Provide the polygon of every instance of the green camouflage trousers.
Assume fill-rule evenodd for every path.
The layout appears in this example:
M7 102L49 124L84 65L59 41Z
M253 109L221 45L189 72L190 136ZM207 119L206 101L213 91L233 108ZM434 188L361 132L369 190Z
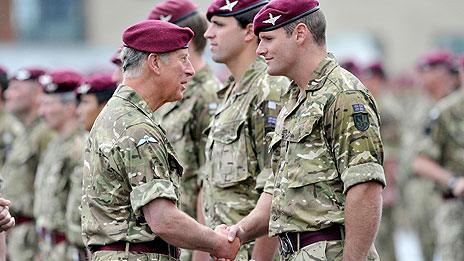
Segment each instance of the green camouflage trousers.
M139 253L119 251L97 251L92 255L91 260L94 261L175 261L179 259L160 254L150 253Z
M8 234L7 238L8 242L7 244L8 248L8 252L9 260L16 261L28 261L32 260L37 254L38 237L34 223L24 223L14 227Z
M311 244L302 248L291 255L285 256L281 256L281 261L341 261L343 258L343 241L337 240L335 241L322 241ZM374 247L371 247L368 256L367 260L372 261L379 261L380 259Z
M464 214L464 200L460 199L461 200L450 200L443 202L441 206L439 207L436 219L436 225L438 237L437 243L440 255L441 255L441 261L449 261L464 260L464 224L463 220Z

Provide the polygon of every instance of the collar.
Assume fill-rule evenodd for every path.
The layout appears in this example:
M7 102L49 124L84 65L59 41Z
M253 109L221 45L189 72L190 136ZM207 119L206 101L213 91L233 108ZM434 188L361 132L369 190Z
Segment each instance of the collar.
M131 103L132 104L143 113L150 118L151 118L153 113L150 109L147 103L135 90L130 87L126 85L119 85L114 94L117 97L127 101Z
M260 56L259 55L244 74L239 84L238 88L233 88L230 90L231 94L238 96L239 95L247 93L251 89L252 85L248 84L253 80L256 75L264 72L267 68L267 66L265 62L263 57ZM235 85L235 80L233 76L230 76L226 81L224 85L228 90L231 87Z

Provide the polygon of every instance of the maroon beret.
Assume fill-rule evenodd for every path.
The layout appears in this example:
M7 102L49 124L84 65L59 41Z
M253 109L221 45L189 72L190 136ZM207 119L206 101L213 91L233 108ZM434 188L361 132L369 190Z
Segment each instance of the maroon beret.
M122 63L120 56L120 54L122 50L122 46L117 49L117 50L112 56L110 61L114 64L118 66L120 66Z
M76 91L77 94L90 94L94 93L107 92L109 91L114 92L114 91L117 87L117 83L112 80L111 74L95 74L85 79L84 83L77 88Z
M11 79L14 80L22 81L31 80L36 80L41 76L45 74L46 72L44 69L35 67L29 67L27 68L23 68L15 72Z
M454 57L452 53L446 50L435 50L425 54L424 56L419 59L417 66L418 70L427 70L432 68L433 67L440 65L444 66L450 70L454 70L455 68Z
M43 86L44 92L49 94L56 93L72 92L80 85L82 81L82 77L76 72L69 70L57 70L41 76L39 78L39 83Z
M386 75L383 64L380 62L375 62L370 64L363 70L363 75L365 78L369 78L375 75L385 79Z
M188 0L167 0L155 6L151 11L147 19L155 20L159 20L169 22L176 24L197 13L197 7L192 1Z
M139 51L151 53L165 53L188 47L188 44L194 35L193 31L188 28L183 28L171 23L158 20L144 20L133 25L126 29L123 34L123 41L126 46Z
M269 3L269 0L214 0L208 8L206 16L207 16L208 21L211 21L212 16L223 16L223 17L240 15L255 8L260 6L264 6L265 4Z
M319 10L319 2L316 0L294 0L290 1L286 0L273 0L268 4L261 9L259 13L255 16L254 21L254 32L257 36L261 31L269 31L277 29L285 25L295 21L302 17L312 13Z

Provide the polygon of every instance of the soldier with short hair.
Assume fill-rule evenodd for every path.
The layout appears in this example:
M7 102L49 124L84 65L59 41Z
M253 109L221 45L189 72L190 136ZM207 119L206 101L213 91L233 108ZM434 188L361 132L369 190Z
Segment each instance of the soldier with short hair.
M180 182L183 170L177 155L166 134L152 114L165 103L178 101L182 98L188 82L195 73L188 57L188 44L193 36L193 31L166 22L154 20L146 20L128 27L123 34L122 65L124 79L96 120L90 132L85 154L82 206L82 217L84 242L92 254L92 260L133 260L137 259L152 260L179 260L181 248L202 250L227 259L233 259L239 247L238 240L229 244L226 236L198 223L192 218L178 209L180 205Z
M269 179L255 209L237 224L229 228L229 239L237 237L243 242L267 233L271 236L278 236L281 243L280 252L283 260L380 260L373 244L380 220L382 199L381 194L385 181L383 166L383 149L379 128L379 117L373 97L357 78L337 64L334 56L326 51L325 38L326 22L317 0L273 0L256 15L254 22L254 31L261 41L256 52L264 57L268 66L268 73L272 75L284 75L293 80L284 97L285 102L276 121L276 127L270 146L273 153L273 168L274 178Z
M10 210L16 218L16 227L12 229L8 236L8 251L10 260L32 260L37 254L38 237L33 216L34 188L34 182L36 175L38 164L54 134L52 130L48 128L39 113L40 100L43 93L42 87L38 81L39 77L45 74L45 70L33 67L29 67L20 69L12 76L9 87L5 94L6 98L6 107L19 118L27 130L20 139L16 139L13 145L11 153L2 170L2 175L4 179L4 185L1 193L14 202Z
M248 214L256 205L259 196L263 191L265 181L271 176L271 164L270 155L267 149L269 142L267 135L274 131L275 120L281 107L281 96L289 81L284 77L272 77L267 74L264 60L256 55L256 48L258 44L258 39L254 34L252 28L252 21L256 14L268 1L258 0L236 1L215 0L208 8L207 17L211 23L204 36L210 41L212 59L216 62L225 64L231 73L231 77L226 81L220 95L224 97L207 130L208 138L206 149L205 180L203 184L204 206L206 223L212 227L222 224L233 225ZM243 246L236 260L272 260L277 248L278 240L264 236Z
M39 81L43 87L44 93L39 110L43 116L48 127L56 132L56 136L50 141L39 163L34 185L34 204L33 212L39 234L39 257L43 260L69 260L68 253L71 244L66 234L69 228L65 218L72 179L82 176L82 159L84 148L84 135L78 124L76 111L77 103L74 91L81 83L82 78L79 74L71 70L56 70L40 77Z

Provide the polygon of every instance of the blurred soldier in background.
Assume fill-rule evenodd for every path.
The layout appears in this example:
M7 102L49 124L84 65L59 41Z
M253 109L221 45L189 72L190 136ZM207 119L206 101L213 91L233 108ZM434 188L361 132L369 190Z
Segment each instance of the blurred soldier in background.
M42 157L47 146L53 135L53 131L48 128L39 114L39 110L40 100L43 92L42 87L38 81L39 77L45 74L45 70L30 67L18 70L13 76L10 81L10 85L6 93L6 105L7 109L18 117L27 130L20 139L16 139L13 145L12 151L2 170L2 175L4 179L3 195L15 203L9 208L16 218L16 227L12 229L8 236L8 246L9 258L12 260L31 260L37 255L38 236L36 232L35 223L33 216L34 188L34 182L39 161Z
M121 51L122 47L119 47L117 51L115 52L111 58L111 61L115 66L111 77L112 81L118 84L122 82L122 77L123 79L122 72L122 62L120 56Z
M198 12L197 6L191 0L168 0L155 6L149 15L148 19L167 21L182 27L188 27L195 33L194 37L189 45L189 58L196 73L188 85L182 100L175 103L169 103L162 107L158 113L160 121L184 168L181 185L181 209L204 225L203 214L197 212L202 210L198 199L200 179L200 170L205 161L205 139L202 132L209 124L211 116L217 107L218 100L216 94L221 85L202 56L206 45L204 34L208 26L206 18ZM181 260L192 260L191 251L182 251ZM204 253L202 259L208 258L210 254ZM198 204L200 208L196 209Z
M258 43L258 38L253 32L253 19L258 12L268 1L258 0L236 1L214 0L208 8L207 17L211 23L205 34L211 45L212 59L216 62L225 64L233 75L225 82L224 97L207 130L208 138L206 149L206 175L204 185L204 203L206 223L211 227L215 227L221 224L231 225L236 223L248 214L254 208L267 180L272 175L270 155L268 149L269 141L267 134L274 131L277 116L281 108L281 96L289 84L288 78L282 77L270 77L266 71L267 67L262 57L257 57L256 50ZM277 239L264 236L253 242L243 245L236 260L272 260L278 244Z
M383 145L384 143L384 170L387 184L382 193L383 203L382 218L376 240L376 244L381 260L390 261L396 261L394 233L396 228L395 221L395 208L398 190L396 179L399 161L399 153L401 150L401 133L400 124L401 108L389 89L388 79L382 63L376 62L367 66L360 75L363 83L369 90L375 98L379 111L381 122L380 129Z
M422 251L422 255L425 261L432 261L434 257L436 240L437 235L433 222L437 209L440 204L441 198L436 191L434 185L431 181L417 177L413 175L412 163L418 152L419 144L425 139L424 130L429 125L430 119L428 115L430 111L438 101L446 96L454 90L453 70L454 71L453 57L451 53L447 51L437 50L426 54L418 61L417 68L418 83L425 93L425 95L418 94L406 97L403 101L403 107L407 113L403 114L402 124L403 128L403 152L402 157L403 161L402 165L405 171L404 179L401 191L404 201L406 213L410 220L409 223L418 235Z
M95 120L114 92L117 85L112 79L111 74L97 74L86 79L83 84L76 89L77 101L78 101L77 114L79 122L86 132L90 131ZM85 247L82 239L81 218L80 208L82 196L82 175L72 175L66 209L66 236L70 245L67 253L69 260L87 260Z
M419 154L414 163L414 171L418 174L431 180L439 187L442 194L443 200L440 204L438 211L435 208L436 218L434 223L437 233L437 242L438 252L442 261L449 261L464 260L464 223L462 219L464 215L464 89L461 85L461 89L446 97L441 99L429 114L430 120L425 132L426 136L425 140L422 142ZM461 63L461 72L464 72L464 65Z
M54 130L58 133L50 142L39 164L35 181L34 215L39 233L39 259L44 260L72 260L68 255L70 244L67 234L68 230L66 219L66 210L72 179L81 179L84 145L84 137L78 123L76 114L77 102L74 91L81 83L81 76L75 72L61 69L42 76L38 79L44 90L40 110L49 128Z

